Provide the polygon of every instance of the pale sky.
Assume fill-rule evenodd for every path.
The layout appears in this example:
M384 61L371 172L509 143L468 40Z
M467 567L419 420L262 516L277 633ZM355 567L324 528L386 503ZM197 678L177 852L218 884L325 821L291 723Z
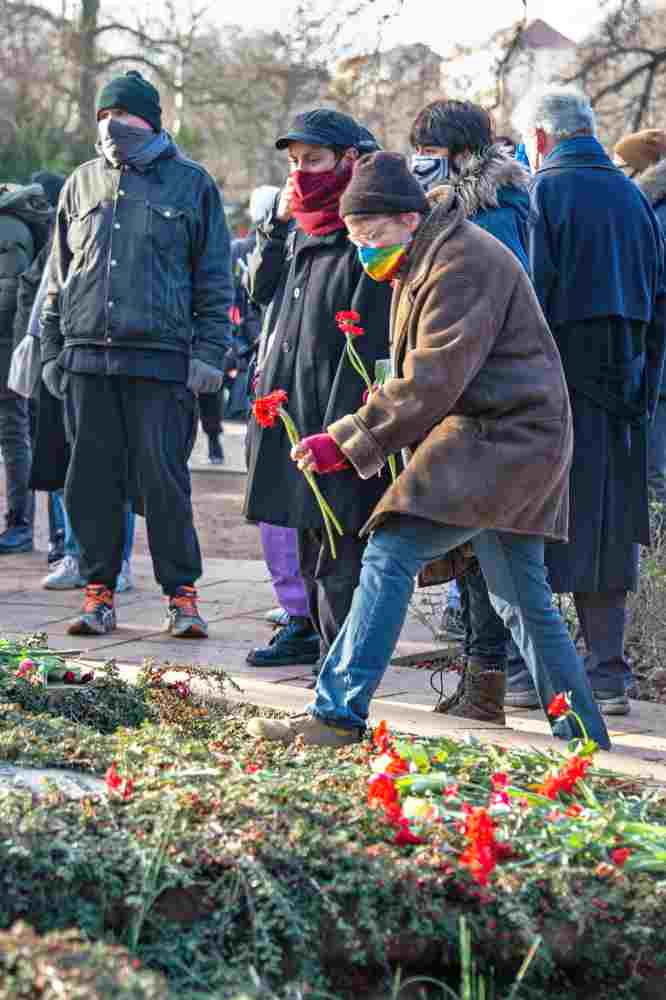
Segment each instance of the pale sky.
M423 42L441 53L449 50L454 43L469 44L485 41L497 29L508 26L523 16L525 9L521 0L419 0L404 0L401 13L391 21L384 33L385 44L390 45L409 42ZM574 41L581 41L600 20L600 0L528 0L528 15L530 19L541 18ZM217 21L222 22L235 22L247 28L258 27L277 27L294 4L280 0L245 0L238 8L224 4L217 8ZM392 0L375 0L365 21L369 32L373 32L373 8L386 10Z

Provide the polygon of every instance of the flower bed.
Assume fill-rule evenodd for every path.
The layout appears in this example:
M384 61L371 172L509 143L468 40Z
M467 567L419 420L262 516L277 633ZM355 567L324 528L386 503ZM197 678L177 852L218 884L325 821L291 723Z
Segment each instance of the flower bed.
M265 989L286 997L288 983L309 997L388 997L396 972L426 974L457 986L461 915L472 935L476 963L504 999L529 948L538 945L518 998L657 1000L666 977L666 793L598 770L572 748L566 758L463 741L396 738L382 727L364 744L338 751L253 743L245 734L246 722L258 709L221 702L197 703L189 690L178 690L153 669L138 689L113 679L114 712L126 687L127 705L144 704L147 722L101 733L74 706L77 698L104 701L106 680L70 692L69 720L53 714L62 707L30 714L28 680L12 679L0 708L0 760L32 766L73 767L107 777L108 796L68 800L54 787L38 798L29 793L0 790L0 928L27 920L40 936L76 927L88 940L123 946L140 966L164 975L174 997L231 997L249 987L253 969ZM34 995L9 992L1 1000Z

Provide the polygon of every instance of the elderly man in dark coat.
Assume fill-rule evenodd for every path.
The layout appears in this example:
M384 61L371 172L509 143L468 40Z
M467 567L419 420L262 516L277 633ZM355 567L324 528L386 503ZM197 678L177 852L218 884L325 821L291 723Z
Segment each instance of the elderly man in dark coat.
M567 89L553 89L528 97L516 114L536 170L531 189L530 254L535 289L560 351L572 401L575 445L571 479L571 521L568 545L548 547L546 559L554 592L572 592L588 653L587 665L596 699L606 714L625 714L630 710L625 688L632 678L623 653L627 592L637 587L640 545L650 543L647 479L647 431L656 406L663 362L666 306L661 232L656 217L643 193L608 158L595 136L595 116L585 96Z

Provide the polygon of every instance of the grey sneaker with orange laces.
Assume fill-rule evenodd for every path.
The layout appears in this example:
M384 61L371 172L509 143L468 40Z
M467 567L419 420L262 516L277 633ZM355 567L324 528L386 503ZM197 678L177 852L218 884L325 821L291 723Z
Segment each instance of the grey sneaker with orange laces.
M208 638L208 626L199 613L197 605L197 592L194 587L184 585L177 588L176 594L170 597L167 616L165 625L166 629L172 636L180 638Z
M71 635L104 635L116 629L116 618L114 606L114 596L111 590L104 585L91 583L86 586L84 604L79 616L70 623L66 632Z

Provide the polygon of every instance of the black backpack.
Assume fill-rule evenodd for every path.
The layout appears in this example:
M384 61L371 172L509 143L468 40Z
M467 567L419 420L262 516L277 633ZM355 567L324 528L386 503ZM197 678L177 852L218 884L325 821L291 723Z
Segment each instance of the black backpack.
M35 184L24 186L7 184L0 186L0 341L13 341L13 327L16 310L20 275L27 271L36 256L47 241L53 212L48 203L40 185Z

